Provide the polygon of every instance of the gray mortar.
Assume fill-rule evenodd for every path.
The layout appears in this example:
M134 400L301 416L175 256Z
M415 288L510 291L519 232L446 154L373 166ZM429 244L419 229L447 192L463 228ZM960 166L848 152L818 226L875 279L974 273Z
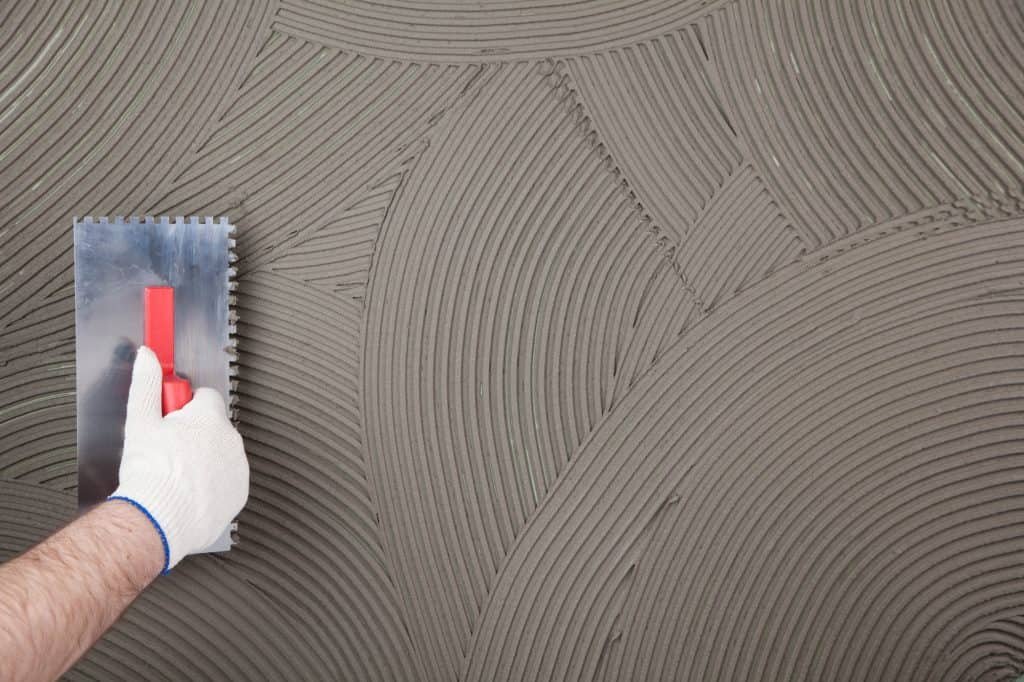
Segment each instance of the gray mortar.
M1024 674L1024 371L1024 9L1015 1L605 0L442 5L430 2L91 3L43 0L0 3L0 559L26 547L74 513L75 482L72 215L227 215L238 226L239 416L253 472L240 543L229 555L193 557L156 583L70 675L69 679L624 680L1004 680Z

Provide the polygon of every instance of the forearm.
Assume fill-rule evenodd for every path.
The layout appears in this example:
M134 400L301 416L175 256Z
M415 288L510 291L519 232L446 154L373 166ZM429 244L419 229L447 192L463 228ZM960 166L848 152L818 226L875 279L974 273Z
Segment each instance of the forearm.
M98 506L22 555L0 566L0 680L52 680L62 674L99 638L134 599L160 573L164 559L164 550L155 528L143 514L127 502L110 501Z
M119 484L113 499L102 504L19 557L0 567L0 680L53 680L70 667L110 626L139 593L164 569L170 569L186 556L210 546L245 503L248 493L249 470L241 437L230 422L222 396L209 388L199 388L189 403L164 417L162 413L162 366L150 348L138 348L126 409L125 438L119 469Z

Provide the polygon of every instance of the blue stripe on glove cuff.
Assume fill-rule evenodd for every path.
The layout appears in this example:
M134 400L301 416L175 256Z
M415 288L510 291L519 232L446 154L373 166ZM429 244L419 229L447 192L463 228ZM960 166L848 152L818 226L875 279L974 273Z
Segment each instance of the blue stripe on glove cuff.
M161 575L167 575L170 571L169 565L170 553L168 541L164 531L158 522L145 506L133 499L123 496L109 496L107 500L121 500L129 503L142 512L153 525L157 531L160 537L164 553L165 560Z

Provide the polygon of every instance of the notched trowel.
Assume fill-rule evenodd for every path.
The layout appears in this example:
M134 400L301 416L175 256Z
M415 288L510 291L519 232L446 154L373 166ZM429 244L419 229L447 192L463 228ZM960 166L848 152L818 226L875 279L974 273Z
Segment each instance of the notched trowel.
M165 413L178 409L191 399L192 387L209 387L221 392L233 420L235 359L234 285L234 228L226 218L129 218L86 218L74 221L78 494L80 509L101 502L117 488L128 390L135 351L144 342L153 348L164 370L163 399ZM205 552L230 550L235 524L231 524Z

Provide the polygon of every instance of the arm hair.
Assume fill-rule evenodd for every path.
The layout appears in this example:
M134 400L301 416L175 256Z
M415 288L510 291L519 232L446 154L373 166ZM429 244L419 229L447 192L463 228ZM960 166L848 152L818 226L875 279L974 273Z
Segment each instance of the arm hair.
M114 500L99 505L23 554L0 566L0 680L54 680L70 668L114 622L124 610L161 571L164 559L163 547L156 530L143 513L126 502Z

